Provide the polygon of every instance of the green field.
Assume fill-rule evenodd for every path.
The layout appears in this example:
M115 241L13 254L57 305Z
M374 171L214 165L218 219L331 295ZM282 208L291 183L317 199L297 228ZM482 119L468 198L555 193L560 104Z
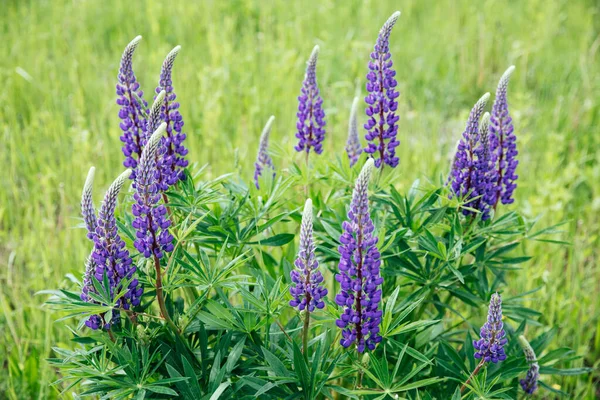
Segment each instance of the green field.
M299 2L253 1L143 2L64 0L2 0L0 10L0 139L0 359L0 399L56 398L58 390L49 385L59 377L44 359L53 356L52 345L68 346L69 332L43 304L46 297L34 294L42 289L72 287L70 273L80 278L89 246L79 218L79 198L88 168L94 164L99 194L122 169L115 87L120 56L125 45L138 34L144 36L135 56L134 69L147 95L154 89L163 57L177 44L183 45L174 70L174 82L188 134L189 159L199 165L209 164L209 177L236 170L249 183L260 131L270 115L276 115L272 136L276 165L281 168L302 157L293 152L297 101L306 59L315 44L321 45L318 73L329 127L324 159L343 155L349 109L355 94L363 93L368 56L380 26L396 8L403 12L393 33L392 50L400 89L400 163L403 191L416 179L437 179L448 170L450 157L471 105L485 92L494 91L498 78L510 64L517 67L508 93L519 145L519 185L514 206L530 218L539 217L541 227L567 220L562 238L573 245L528 244L527 252L535 256L517 275L508 291L518 293L541 287L524 302L542 312L545 325L558 326L559 333L551 347L571 346L581 358L570 365L595 367L595 373L550 382L578 399L599 397L600 335L600 273L598 245L600 241L600 4L593 1L532 0L525 2L480 1L315 1Z

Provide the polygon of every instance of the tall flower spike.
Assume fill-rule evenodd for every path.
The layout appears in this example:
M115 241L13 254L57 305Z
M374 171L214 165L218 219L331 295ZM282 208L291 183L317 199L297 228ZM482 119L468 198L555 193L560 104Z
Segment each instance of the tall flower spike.
M166 149L165 154L159 162L159 169L161 173L160 182L161 190L165 191L180 180L186 179L183 170L188 165L188 161L184 158L188 152L187 148L183 144L186 138L186 134L182 132L184 122L182 116L179 111L180 104L176 101L177 97L173 89L172 74L175 59L182 46L176 46L166 57L163 63L158 86L155 91L158 95L164 90L166 94L162 102L160 116L160 120L166 123L166 135L161 140L163 145ZM149 136L155 129L147 131Z
M91 167L86 178L82 194L81 204L81 208L82 216L86 226L88 232L86 236L90 239L93 239L93 235L96 229L97 223L96 213L94 208L92 196L93 184L95 169L94 167Z
M487 318L487 322L480 328L480 340L473 340L473 345L476 351L473 356L477 359L482 359L486 362L490 362L497 363L506 359L504 347L507 341L503 327L502 316L502 302L501 297L498 293L494 293L491 297Z
M118 97L116 102L120 107L119 116L121 120L120 127L124 134L120 138L123 143L122 150L125 156L124 166L133 169L130 179L134 179L136 167L142 152L143 144L143 140L145 136L146 124L144 113L148 106L147 102L143 98L143 93L136 79L132 66L132 58L137 47L142 38L138 36L127 45L122 55L116 88L116 93Z
M526 360L530 365L525 378L520 380L520 384L524 392L530 395L534 393L537 390L539 377L539 365L537 361L536 355L533 349L530 344L522 334L519 338L519 342L524 352Z
M353 101L349 120L348 137L347 139L346 150L349 160L351 167L355 165L358 160L360 155L362 152L362 146L361 146L358 132L357 113L359 98L355 97Z
M327 289L323 287L323 277L321 273L318 269L318 262L315 255L315 246L313 238L313 226L312 203L311 199L307 199L305 205L303 213L300 234L300 242L298 254L294 264L295 268L290 273L292 284L290 288L290 293L293 298L289 303L292 307L296 307L301 311L306 309L310 312L314 312L315 308L322 309L324 305L323 299L328 293Z
M494 183L495 191L494 208L500 200L503 204L510 204L514 202L513 193L517 185L515 183L518 177L515 173L519 161L515 158L518 154L516 146L516 137L514 133L514 127L509 112L507 98L507 89L510 78L516 67L510 66L502 76L497 87L496 96L492 109L490 124L491 138L490 142L495 164Z
M474 106L471 111L465 129L459 142L450 175L449 180L453 195L467 200L466 205L467 207L476 209L482 213L482 219L489 219L489 204L486 203L484 197L489 188L487 176L489 161L485 156L486 152L482 144L479 129L479 122L490 96L487 92ZM469 216L473 212L465 208L462 213Z
M364 151L369 154L375 159L375 167L380 168L384 163L395 168L400 160L395 154L395 148L400 144L397 138L398 127L396 123L400 119L396 114L398 104L397 99L400 93L396 91L397 82L395 78L396 72L393 68L393 63L389 49L389 38L393 28L401 13L397 11L391 16L381 28L368 65L369 71L366 77L367 81L366 87L368 94L364 99L367 104L366 114L369 118L364 127L367 131L365 138L369 142Z
M373 159L368 159L361 172L356 182L348 215L348 220L342 224L343 232L340 238L340 245L338 249L340 253L339 272L335 278L340 283L341 291L335 298L336 303L344 309L336 324L342 331L341 345L346 348L356 343L358 352L365 352L365 347L372 351L383 338L379 335L382 312L379 308L382 294L380 286L383 282L380 272L381 261L379 252L376 246L378 237L374 234L374 226L369 214L368 195L368 185L374 163Z
M260 189L259 182L259 178L262 174L263 170L267 168L271 169L273 173L273 176L275 176L275 170L273 162L268 150L269 137L275 117L271 116L268 121L263 130L260 137L259 148L255 165L254 181L257 189Z
M171 223L166 216L167 210L164 204L160 204L161 196L158 184L160 173L156 162L163 156L166 149L161 144L161 139L165 133L167 124L163 122L149 139L141 156L136 180L134 197L135 201L132 207L132 212L135 218L132 224L136 231L135 247L144 257L149 258L154 254L158 259L163 257L164 252L171 252L173 248L173 238L168 229Z
M316 77L316 69L319 50L318 44L314 48L307 63L305 77L302 86L301 93L298 99L299 102L297 116L298 117L296 138L300 139L295 148L296 151L310 153L311 149L317 154L322 154L322 145L325 135L325 114L322 108L323 101L320 95Z
M132 279L136 269L132 262L124 242L119 236L114 213L119 192L132 171L126 169L112 184L107 191L98 214L97 227L94 237L95 246L91 257L95 266L94 276L98 281L103 282L104 277L107 277L109 284L109 291L112 297L123 289L122 282L124 278L130 280L125 295L116 301L116 307L128 310L133 306L139 305L143 290L136 278ZM103 316L92 316L85 324L94 330L100 328L109 329L111 323L118 319L118 315L114 317L113 321L104 321ZM103 327L98 323L103 321Z

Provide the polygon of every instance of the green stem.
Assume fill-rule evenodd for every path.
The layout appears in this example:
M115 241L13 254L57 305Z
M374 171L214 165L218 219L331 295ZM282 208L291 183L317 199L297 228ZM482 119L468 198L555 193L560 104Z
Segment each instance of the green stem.
M153 255L154 259L154 263L156 272L156 294L161 314L168 324L176 333L180 333L179 330L172 320L168 314L165 303L162 284L162 273L159 260L157 256Z
M480 362L473 371L465 383L461 386L460 390L461 394L463 393L465 389L471 381L473 377L474 377L478 374L485 363L485 360L482 358Z
M307 356L308 358L308 337L310 321L310 311L309 313L308 308L307 306L306 312L306 316L304 321L303 334L302 343L303 341L303 346L302 350L306 358Z

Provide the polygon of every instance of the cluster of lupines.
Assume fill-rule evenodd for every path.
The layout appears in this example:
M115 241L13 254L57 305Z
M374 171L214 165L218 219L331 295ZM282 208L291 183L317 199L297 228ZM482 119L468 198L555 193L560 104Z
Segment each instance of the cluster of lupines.
M356 182L348 215L348 220L343 223L339 249L340 255L339 272L335 277L340 284L341 291L335 298L336 303L343 308L343 312L336 321L337 326L342 329L341 346L348 348L355 342L358 352L362 352L367 348L372 351L382 338L379 334L382 312L379 308L382 294L380 287L383 282L380 272L381 261L379 251L376 246L377 238L374 232L374 225L369 213L368 194L368 185L374 163L373 159L368 159L361 172Z
M135 179L135 172L139 158L141 155L146 133L146 122L145 115L148 104L143 98L143 93L133 71L132 62L133 55L142 37L138 36L127 45L122 56L120 66L118 77L118 82L116 86L117 104L121 106L119 112L119 116L121 120L120 127L124 133L120 138L123 143L122 150L125 156L124 166L132 169L131 179Z
M524 352L526 360L530 366L528 370L525 378L520 380L520 384L522 388L527 394L531 395L537 390L539 377L539 366L536 355L533 349L530 344L522 334L519 338L519 342Z
M459 143L452 165L452 170L448 178L453 194L466 200L466 208L462 211L466 215L474 214L474 209L481 213L482 220L490 219L490 211L496 207L500 200L504 204L509 204L515 201L512 197L516 184L515 170L518 163L517 158L516 139L511 118L508 111L507 98L507 88L509 79L515 68L511 66L503 75L499 83L491 115L485 114L479 126L479 120L489 98L489 94L484 95L476 104L470 114L466 128Z
M143 289L133 277L136 270L125 244L118 233L115 215L117 197L125 181L132 171L127 170L118 177L109 188L106 193L97 217L95 229L92 233L94 249L87 263L81 298L86 301L91 301L89 292L94 291L93 278L100 282L108 281L109 287L105 288L110 294L112 298L125 289L124 295L116 300L115 306L126 310L139 305ZM82 202L82 212L87 225L92 223L93 218L90 217L90 211L95 215L91 201L91 171L84 187ZM112 323L118 321L118 314L114 314L112 321L105 321L103 315L93 315L86 322L86 326L92 329L109 329ZM123 287L123 282L128 282L127 287Z
M275 168L271 156L270 156L268 147L269 141L269 137L275 117L271 116L268 121L263 130L260 137L259 146L257 157L255 164L254 180L256 188L259 189L259 177L261 176L264 169L271 169L274 177L275 175Z
M307 63L305 77L303 82L300 96L298 97L297 128L296 137L299 141L294 150L300 152L305 151L308 155L312 149L317 154L322 154L322 145L325 135L325 114L322 107L323 101L318 88L316 74L316 69L319 50L319 46L315 46Z
M159 161L163 156L166 149L161 143L161 139L166 131L166 123L162 122L146 143L140 159L135 185L134 204L131 209L135 218L132 224L136 231L136 239L134 243L137 250L146 258L153 257L161 259L165 252L171 252L173 248L173 238L168 229L171 223L167 217L167 209L161 202L161 192L159 186L160 172L158 168Z
M493 105L490 121L490 127L491 135L490 142L493 168L490 174L490 179L493 183L493 196L490 200L495 208L499 200L504 204L510 204L514 202L513 193L516 187L516 181L518 177L515 173L518 162L516 159L518 152L516 148L516 137L514 133L514 128L508 108L507 94L508 84L515 67L511 65L503 75L500 80L497 88L495 101Z
M481 362L488 362L497 363L506 359L504 347L507 341L505 332L503 328L502 315L502 302L501 297L498 293L494 293L491 297L487 318L487 322L480 328L480 339L472 341L475 350L474 357L483 361Z
M398 126L396 122L400 119L396 114L398 104L396 100L399 94L396 90L397 82L395 78L396 72L393 68L393 64L389 47L389 38L393 28L401 13L396 11L381 28L368 65L369 69L366 87L368 94L365 98L367 104L366 113L369 118L364 127L367 131L366 138L368 142L365 152L371 155L375 160L375 166L379 168L386 164L393 168L398 165L399 159L395 154L395 149L399 144L397 137Z
M312 201L307 198L303 213L300 234L300 241L298 254L294 264L295 268L290 273L292 284L290 288L290 292L292 299L289 304L293 307L297 307L301 311L305 310L312 312L316 309L322 309L325 305L323 300L328 293L327 289L323 287L323 277L321 273L318 269L318 262L315 255L315 246L313 238L313 228Z
M346 146L345 148L351 167L356 164L362 152L362 147L360 143L359 135L358 131L357 112L359 98L355 97L353 101L349 120L348 135Z
M176 95L174 92L172 80L172 72L175 59L181 48L180 46L176 46L167 56L162 65L159 82L155 92L157 96L155 99L164 91L165 95L161 102L160 115L160 121L166 122L166 134L161 140L161 145L166 149L160 158L158 167L160 171L159 187L163 192L180 180L185 179L184 168L188 166L188 161L184 157L189 153L183 143L186 138L186 134L182 132L184 122L182 116L179 111L180 104L176 101ZM151 135L156 129L147 130L147 135Z

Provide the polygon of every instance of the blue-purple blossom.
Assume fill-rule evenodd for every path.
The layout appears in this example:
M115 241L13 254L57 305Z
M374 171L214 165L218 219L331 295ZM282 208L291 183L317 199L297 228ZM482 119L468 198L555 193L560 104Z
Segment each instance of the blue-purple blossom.
M510 204L514 202L513 193L517 185L515 183L518 177L515 173L519 161L515 158L518 154L512 119L509 113L507 98L507 89L510 78L516 67L510 66L502 76L497 87L496 96L492 109L490 121L490 145L493 158L492 161L495 168L490 177L493 181L495 191L493 207L500 201L504 204Z
M316 68L319 50L318 44L314 48L307 63L306 71L300 94L298 98L299 102L297 116L298 120L296 126L297 130L296 137L299 141L295 148L296 151L310 153L311 149L317 154L322 154L322 145L325 135L325 114L322 107L323 100L320 95L316 75Z
M397 139L398 126L396 122L400 119L396 114L398 104L396 100L400 94L396 90L397 82L395 78L396 72L393 68L393 64L389 47L389 38L393 28L401 13L397 11L385 22L380 31L368 65L369 71L366 77L367 81L366 87L368 94L365 98L367 104L366 113L368 119L364 127L367 131L365 138L368 142L367 146L364 151L373 157L377 168L382 167L384 163L392 167L397 167L399 160L394 150L400 143Z
M537 390L539 377L539 366L536 355L533 349L530 344L522 334L519 338L519 342L522 348L525 355L526 360L530 366L528 370L525 378L520 380L520 384L522 388L527 394L531 395Z
M318 262L315 255L315 245L313 237L313 228L312 201L307 198L303 213L300 234L300 242L298 254L294 264L295 268L290 273L292 284L290 288L290 293L293 297L289 304L293 307L297 307L301 311L308 309L308 312L313 312L315 308L322 309L325 305L323 300L329 291L323 285L323 277L321 273L318 269Z
M166 134L161 140L161 145L166 148L165 152L159 161L159 168L161 175L159 181L160 190L164 191L179 181L185 179L185 174L183 169L188 166L188 161L184 158L188 152L187 148L183 144L186 138L186 134L182 132L184 122L182 116L179 111L180 105L176 100L177 97L173 89L172 76L172 72L175 59L182 46L176 46L167 56L164 61L162 67L158 86L155 91L158 95L164 90L166 94L162 102L160 117L160 121L166 122ZM151 135L155 129L148 130L147 134Z
M142 38L138 36L130 42L125 49L121 59L117 86L116 84L117 104L121 107L119 111L119 116L121 120L120 127L124 133L120 138L123 143L122 150L125 156L124 166L133 170L130 179L135 179L135 170L143 149L146 127L145 112L148 106L147 102L143 98L143 93L137 80L132 67L132 60L134 52Z
M91 261L95 264L94 278L100 282L106 278L109 284L108 290L111 296L115 296L125 289L125 294L117 300L115 306L126 310L139 305L143 289L133 276L136 270L128 251L125 247L125 243L118 234L115 215L116 204L118 195L125 181L132 171L127 170L116 179L107 191L98 214L97 225L93 238L94 242L94 250L91 256ZM96 329L102 328L109 329L111 324L118 320L118 315L114 316L112 321L104 321L104 315L90 317L86 323L89 328ZM129 282L127 288L123 288L123 280Z
M497 363L506 359L504 347L507 342L502 320L502 302L501 297L498 293L494 293L491 297L488 311L487 322L480 328L480 340L473 340L473 345L476 351L473 356L477 359L482 359L487 362Z
M359 135L358 131L357 112L359 98L355 97L352 104L349 121L348 134L347 143L345 148L351 167L355 165L358 160L360 155L362 152L362 147L360 143Z
M343 308L343 312L336 321L337 326L342 329L341 345L346 348L356 343L357 351L362 353L367 348L372 351L383 338L379 335L382 312L379 308L382 295L381 286L383 282L380 272L381 261L379 251L376 246L378 239L374 232L374 225L369 213L368 194L368 185L374 163L373 159L368 159L361 172L356 182L348 215L348 220L342 224L343 232L340 238L340 245L338 249L340 254L339 273L335 277L340 284L341 291L335 298L336 303Z
M95 169L94 167L91 167L86 178L82 194L81 205L81 210L83 219L87 229L87 236L89 239L93 239L93 234L96 230L97 222L96 214L93 203L92 194L93 184Z
M167 209L161 202L161 194L158 183L160 176L158 168L158 162L167 150L161 144L161 139L166 131L166 123L163 122L148 140L141 156L135 186L134 203L132 207L132 212L135 218L132 224L136 231L136 239L133 246L146 258L154 256L160 260L166 252L171 252L173 248L173 238L168 229L171 223L167 216Z
M260 187L259 182L259 178L262 174L264 169L270 169L275 177L275 170L273 162L268 150L269 141L269 137L275 117L271 116L268 121L263 130L260 137L259 146L257 157L255 164L254 180L256 188L259 189Z
M465 200L465 206L477 210L482 213L482 219L488 219L490 206L486 196L490 191L490 185L488 173L490 166L489 151L487 135L487 122L482 125L486 129L485 144L481 139L479 122L489 98L489 93L485 93L474 106L471 111L464 131L458 144L449 179L449 183L452 191L452 195ZM474 212L464 207L463 214L469 215Z

